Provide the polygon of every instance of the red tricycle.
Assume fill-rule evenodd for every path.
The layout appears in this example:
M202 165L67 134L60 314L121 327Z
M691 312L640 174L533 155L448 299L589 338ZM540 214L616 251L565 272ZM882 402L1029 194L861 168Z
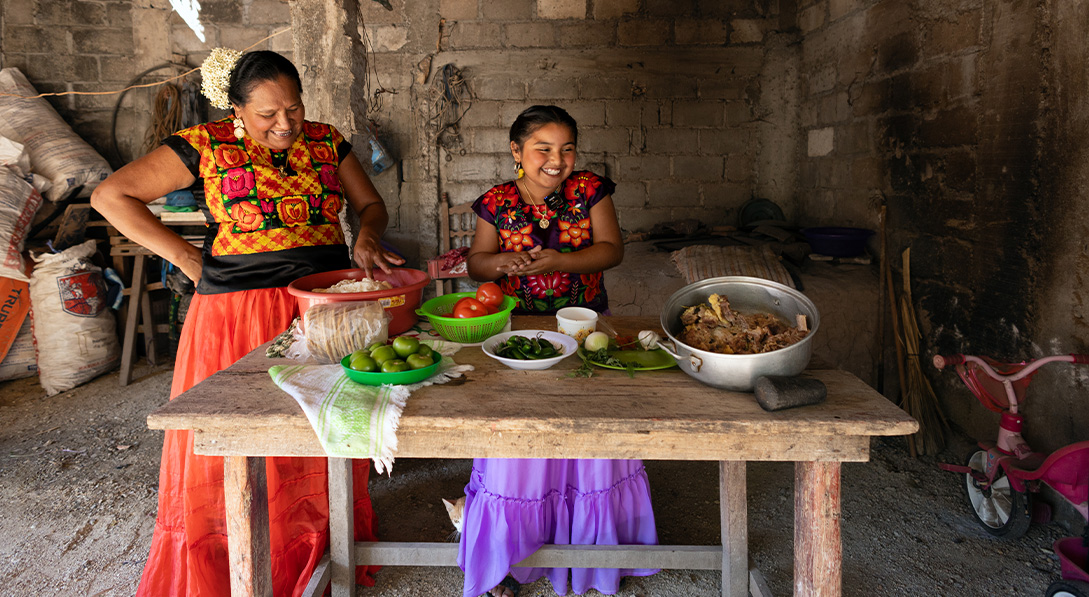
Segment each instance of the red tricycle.
M1048 586L1047 597L1089 597L1089 492L1089 441L1076 442L1049 454L1034 452L1021 435L1023 420L1018 408L1025 402L1025 390L1035 372L1042 366L1052 362L1089 363L1089 355L1057 355L1020 363L1002 363L989 358L966 355L934 356L933 363L939 369L953 364L960 378L985 407L1002 415L996 442L981 441L978 445L981 449L970 455L965 465L940 464L942 469L964 474L964 485L975 517L985 530L995 536L1016 538L1028 531L1032 518L1031 496L1041 489L1041 483L1048 485L1072 505L1087 521L1083 537L1062 538L1054 543L1054 550L1060 560L1062 578Z

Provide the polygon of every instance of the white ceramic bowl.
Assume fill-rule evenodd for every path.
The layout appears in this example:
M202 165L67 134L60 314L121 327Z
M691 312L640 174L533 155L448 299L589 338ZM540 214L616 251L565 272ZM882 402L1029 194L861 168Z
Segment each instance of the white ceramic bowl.
M578 348L578 343L574 338L558 332L543 330L515 330L507 332L502 332L491 337L483 342L482 349L488 356L515 370L542 370L547 369L564 359L576 353ZM495 349L505 343L507 339L516 335L532 338L539 336L552 343L562 354L553 358L534 360L523 360L500 357L495 353Z

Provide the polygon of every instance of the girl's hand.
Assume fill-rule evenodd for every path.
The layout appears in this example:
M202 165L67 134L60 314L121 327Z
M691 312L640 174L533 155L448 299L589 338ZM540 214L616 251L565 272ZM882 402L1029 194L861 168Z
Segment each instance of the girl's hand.
M395 254L383 248L379 239L367 230L361 230L354 246L353 256L357 264L364 270L367 277L372 278L372 270L376 267L387 273L391 272L391 265L402 265L404 260Z
M536 275L543 274L555 271L566 271L566 267L562 264L562 253L554 249L544 249L540 246L536 246L528 252L533 261L522 269L519 273L522 275Z
M534 260L532 254L534 250L540 250L539 246L525 252L505 252L495 255L499 260L496 269L504 274L510 274L521 275L528 266L532 265Z

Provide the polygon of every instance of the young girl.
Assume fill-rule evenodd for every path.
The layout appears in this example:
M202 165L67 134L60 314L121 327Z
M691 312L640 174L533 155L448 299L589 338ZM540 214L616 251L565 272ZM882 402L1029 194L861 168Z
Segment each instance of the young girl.
M601 272L620 263L624 251L610 195L616 186L610 180L587 171L574 171L578 125L566 111L555 106L534 106L521 113L510 129L510 146L519 178L492 188L472 205L479 218L468 259L469 275L479 281L498 280L505 293L521 299L524 313L550 313L566 306L585 306L604 313L609 309ZM465 573L464 597L474 597L486 591L497 597L516 596L518 585L546 576L559 596L567 594L569 581L576 595L593 588L605 594L616 594L621 576L654 574L655 570L510 568L545 544L658 544L648 481L641 460L475 459L466 495L463 529L458 561Z

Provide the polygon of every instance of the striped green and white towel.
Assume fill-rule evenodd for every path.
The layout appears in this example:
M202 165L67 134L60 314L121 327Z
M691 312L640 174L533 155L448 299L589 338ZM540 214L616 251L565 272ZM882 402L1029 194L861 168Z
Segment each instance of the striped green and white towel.
M355 383L348 378L340 365L280 365L269 368L270 376L279 387L296 399L313 427L327 455L340 458L372 458L379 474L391 470L397 445L396 433L402 411L411 392L423 386L445 383L472 369L472 365L457 365L450 356L462 347L455 343L436 341L431 347L444 355L439 371L430 378L417 384L400 386L368 386Z

